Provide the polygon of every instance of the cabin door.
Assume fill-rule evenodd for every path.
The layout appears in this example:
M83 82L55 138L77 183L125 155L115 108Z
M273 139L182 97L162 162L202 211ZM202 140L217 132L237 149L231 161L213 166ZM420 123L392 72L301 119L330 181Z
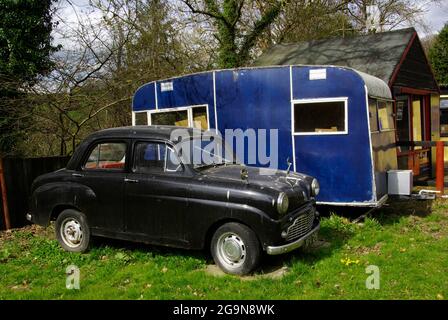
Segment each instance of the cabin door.
M397 98L396 107L396 118L397 140L400 141L411 141L410 130L411 126L410 125L410 119L409 104L408 97ZM407 152L410 148L406 146L402 146L404 147L400 147L400 152Z
M430 127L428 103L425 96L417 95L405 95L397 97L396 112L397 141L417 141L415 142L430 140ZM430 163L430 149L419 146L411 147L401 145L398 149L398 163L400 169L412 169L414 176L420 176L429 173Z

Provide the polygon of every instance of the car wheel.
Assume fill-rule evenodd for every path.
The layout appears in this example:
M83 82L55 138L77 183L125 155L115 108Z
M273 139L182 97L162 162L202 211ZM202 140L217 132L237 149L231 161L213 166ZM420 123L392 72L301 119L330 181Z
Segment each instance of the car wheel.
M66 251L75 252L84 252L88 249L90 242L90 230L85 215L82 213L73 209L66 209L58 216L56 220L55 227L56 237L60 244Z
M217 229L212 238L211 243L211 253L216 264L226 273L230 274L245 275L251 272L258 266L261 256L261 251L260 244L256 235L250 228L240 223L231 222L223 225Z

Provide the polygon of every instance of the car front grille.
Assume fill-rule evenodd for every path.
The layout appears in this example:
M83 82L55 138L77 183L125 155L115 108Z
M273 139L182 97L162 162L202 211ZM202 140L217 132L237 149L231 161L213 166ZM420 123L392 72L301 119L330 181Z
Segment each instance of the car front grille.
M296 218L294 221L287 229L287 233L285 238L288 242L289 241L296 239L305 235L309 232L311 231L313 225L314 219L314 210L310 210Z

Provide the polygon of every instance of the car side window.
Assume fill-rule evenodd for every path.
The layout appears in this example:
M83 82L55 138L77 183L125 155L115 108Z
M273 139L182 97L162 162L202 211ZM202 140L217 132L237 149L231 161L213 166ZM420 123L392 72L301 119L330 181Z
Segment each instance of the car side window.
M134 154L134 161L132 170L136 173L153 173L172 172L181 171L182 167L178 158L174 151L170 147L163 143L151 142L139 142L135 145Z
M115 142L109 143L100 143L96 145L94 149L90 152L89 156L83 166L83 170L122 170L125 168L126 148L126 144L121 142Z

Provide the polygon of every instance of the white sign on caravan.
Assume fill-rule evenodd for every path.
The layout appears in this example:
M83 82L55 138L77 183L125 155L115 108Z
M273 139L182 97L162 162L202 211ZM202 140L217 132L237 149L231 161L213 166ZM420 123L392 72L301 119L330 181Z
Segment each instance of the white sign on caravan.
M161 83L161 92L169 91L173 91L173 82L165 82Z
M313 69L309 71L309 80L319 80L326 79L327 77L326 69Z

